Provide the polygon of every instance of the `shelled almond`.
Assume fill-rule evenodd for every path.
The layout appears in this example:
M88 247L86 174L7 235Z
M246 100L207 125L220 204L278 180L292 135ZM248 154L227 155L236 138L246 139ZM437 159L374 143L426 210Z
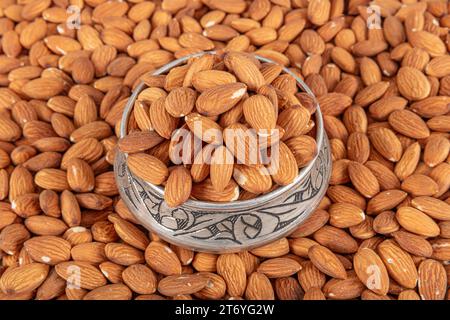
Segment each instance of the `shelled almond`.
M143 90L135 105L149 112L134 112L135 127L129 129L130 134L119 141L119 150L128 153L127 165L134 175L155 185L164 185L164 198L167 205L173 207L182 205L189 197L204 201L225 202L241 199L239 189L251 192L253 197L272 191L278 186L288 185L294 181L300 168L307 165L316 155L317 149L314 137L313 110L307 109L301 102L299 96L301 92L293 75L282 73L280 68L269 78L265 77L262 70L273 68L274 64L263 64L253 56L240 52L231 51L219 54L208 54L192 59L185 65L175 68L185 68L184 74L178 75L178 81L166 89L172 75L170 70L166 75L156 76L152 86L151 76L146 77L149 87ZM216 194L209 197L207 192L202 198L195 197L195 190L209 178ZM160 137L156 146L152 143L143 146L144 141L133 137L144 137L152 134ZM241 188L233 190L233 198L219 196L234 181ZM164 143L169 143L169 148L155 156L154 150ZM155 90L160 97L155 99L145 93ZM203 166L201 177L192 167ZM281 142L290 138L288 146ZM170 163L160 161L169 158ZM190 193L194 182L194 192ZM251 199L247 193L246 199Z
M449 2L444 0L343 1L339 0L255 0L61 1L23 0L0 2L0 299L273 299L288 300L359 299L438 300L449 299L450 221L450 29ZM118 195L111 166L118 147L127 154L138 175L169 188L169 205L177 206L191 196L204 201L226 201L251 199L291 180L315 155L315 107L281 66L303 79L317 98L330 142L333 164L330 185L319 207L291 235L259 248L232 254L208 254L170 245L141 226ZM291 166L282 166L281 175L271 174L267 165L249 165L248 156L274 144L280 145ZM234 149L226 133L233 129L279 130L280 135L258 146L238 136ZM141 80L148 86L138 97L129 122L127 138L118 140L119 124L128 97ZM164 75L152 76L152 71L175 59L204 50L216 50L221 54L193 59ZM181 141L189 142L201 138L201 149L178 158L174 147ZM193 125L197 119L216 134L207 137ZM230 152L233 157L232 169L217 160ZM79 6L80 20L67 12L69 4ZM274 60L275 65L256 61L252 54ZM204 163L219 150L211 167ZM191 176L191 186L179 178ZM154 171L144 170L147 163Z

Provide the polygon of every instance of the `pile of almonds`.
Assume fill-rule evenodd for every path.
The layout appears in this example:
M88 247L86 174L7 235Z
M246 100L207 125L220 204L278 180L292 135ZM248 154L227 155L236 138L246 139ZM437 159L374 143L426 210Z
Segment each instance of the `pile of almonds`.
M311 114L315 112L315 105L311 97L298 91L296 78L289 74L280 74L283 68L277 64L267 63L263 65L251 55L235 52L227 52L223 58L217 55L205 54L186 65L174 68L165 76L145 75L142 80L150 86L140 93L136 102L131 123L137 129L129 128L130 133L118 142L119 149L128 154L127 164L132 173L146 181L156 185L164 184L164 199L169 207L179 206L191 197L204 201L228 202L240 199L252 199L277 187L291 184L297 176L299 168L306 166L317 153L315 139L307 134L315 135ZM308 108L302 105L300 98Z
M253 0L165 0L161 1L71 0L0 0L0 200L0 299L381 299L449 299L450 257L450 54L450 6L447 0ZM217 255L192 251L166 243L140 226L119 197L112 169L120 120L126 102L133 88L152 71L173 60L203 50L219 50L226 53L239 52L248 58L253 53L277 62L303 78L317 97L324 115L324 124L331 143L333 166L330 186L318 209L289 236L260 248L238 253ZM144 103L132 113L147 111ZM74 8L81 14L73 23Z

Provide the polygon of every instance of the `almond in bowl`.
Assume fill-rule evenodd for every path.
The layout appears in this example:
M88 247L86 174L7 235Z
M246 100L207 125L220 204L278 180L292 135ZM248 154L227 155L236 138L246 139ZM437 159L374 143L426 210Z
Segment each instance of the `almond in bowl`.
M198 54L187 60L185 64L171 68L166 74L143 76L145 88L137 95L125 135L119 141L119 150L127 155L126 163L132 174L146 182L164 188L164 200L168 207L177 208L190 199L208 202L230 202L253 199L295 182L301 168L308 166L317 154L315 122L316 104L313 98L301 90L297 75L279 65L246 53L236 52Z

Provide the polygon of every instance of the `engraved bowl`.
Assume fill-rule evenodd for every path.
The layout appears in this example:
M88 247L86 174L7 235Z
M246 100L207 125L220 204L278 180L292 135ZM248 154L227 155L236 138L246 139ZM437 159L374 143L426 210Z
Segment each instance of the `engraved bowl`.
M198 251L215 253L234 252L250 249L264 245L287 235L297 227L316 209L326 192L331 172L331 161L330 146L325 132L320 108L312 92L303 81L285 67L283 71L293 76L301 89L312 97L317 109L315 114L316 126L317 155L308 165L300 170L298 176L292 184L278 188L271 192L250 200L240 200L232 202L222 203L189 200L177 208L169 208L164 201L164 191L161 187L153 185L133 175L128 168L126 162L127 155L119 151L117 152L114 165L115 176L120 195L127 206L139 222L146 228L168 242ZM147 86L141 82L134 90L125 107L120 126L120 137L126 136L128 120L138 95ZM153 72L154 75L166 74L171 68L184 64L191 58L207 54L215 54L215 52L202 52L178 59ZM260 62L275 63L263 57L255 56Z

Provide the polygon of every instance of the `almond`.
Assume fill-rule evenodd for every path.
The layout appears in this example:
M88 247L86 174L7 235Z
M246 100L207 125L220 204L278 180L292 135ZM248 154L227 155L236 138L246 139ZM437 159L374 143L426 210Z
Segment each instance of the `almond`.
M105 247L105 254L107 258L111 261L120 265L127 266L144 262L144 254L139 250L131 246L125 244L119 243L108 243Z
M274 293L272 285L269 279L263 274L258 272L254 272L249 276L248 281L247 287L245 293L245 297L250 300L274 300Z
M216 86L234 83L236 82L235 76L230 73L224 71L216 70L205 70L194 74L192 80L192 84L197 91L202 92L206 90Z
M392 240L386 240L378 246L378 252L381 258L387 269L390 276L401 285L407 288L413 288L417 285L418 275L417 270L412 259L410 255L397 246Z
M427 196L422 196L420 197L416 197L411 200L411 205L417 209L425 213L434 219L441 220L450 220L450 205L445 202L435 198Z
M390 114L388 120L390 125L398 132L402 134L412 138L419 139L427 138L430 133L428 128L423 120L418 116L412 112L408 110L396 110Z
M142 153L136 153L128 156L127 163L131 171L139 177L144 180L151 183L158 185L165 181L169 174L168 170L164 163L158 159L152 156ZM152 168L152 171L149 171L148 168Z
M6 270L2 275L0 279L0 287L3 292L7 294L15 294L27 292L30 292L36 289L43 283L46 278L49 271L49 267L47 265L38 263L32 263L21 266L11 267Z
M234 161L233 156L229 150L224 146L220 146L215 149L211 159L210 172L211 182L215 190L219 192L223 191L227 185L228 185L233 174L233 163Z
M298 105L299 106L293 106L281 112L279 115L277 123L280 126L285 130L285 134L283 135L282 140L286 140L292 137L300 136L308 131L307 126L310 120L310 114L308 110L302 106Z
M390 161L396 162L400 160L402 153L402 147L400 142L396 136L393 131L387 128L378 128L370 132L369 135L370 141L378 152L384 157Z
M272 161L268 169L275 183L279 185L288 185L294 181L298 174L298 168L297 163L295 157L292 152L287 145L280 141L279 146L279 152L278 159L271 159Z
M83 160L79 159L73 159L68 163L67 172L67 181L71 189L77 192L88 192L93 190L95 185L95 178L94 173L91 167L88 163Z
M156 271L165 275L175 275L181 273L181 264L178 258L174 252L167 246L161 243L154 241L149 245L145 251L145 259L147 263L150 267Z
M368 248L362 248L354 255L354 265L355 271L359 279L365 284L367 288L371 290L377 294L384 295L388 294L389 284L389 276L385 266L379 256L372 249Z
M227 291L230 296L241 296L244 294L247 283L245 268L243 263L239 256L235 254L224 254L219 256L217 260L217 273L222 276L225 281L227 285Z
M76 262L71 261L67 262L63 262L55 266L57 274L67 281L70 286L79 287L87 289L94 289L106 285L106 280L98 268L86 262Z
M243 106L243 113L246 120L251 126L261 134L269 134L275 127L277 120L276 110L270 100L264 96L260 95L254 95L249 98L245 99Z
M419 274L419 280L418 284L420 297L424 300L443 300L445 297L445 293L447 288L446 273L444 268L441 264L436 261L431 259L428 259L421 262L418 272Z
M258 268L257 267L257 272L261 273L265 275L269 278L276 278L287 277L292 275L296 273L301 269L301 265L293 259L285 258L272 258L274 259L269 259L260 264Z
M248 89L255 91L260 87L265 84L265 80L262 74L258 68L253 62L252 60L248 58L244 55L236 53L228 53L225 57L225 63L227 63L234 72L237 78L242 82L247 85Z
M196 103L196 107L199 112L200 113L207 116L213 116L221 114L229 110L237 104L241 98L245 95L247 88L245 84L241 83L233 83L224 85L213 87L202 92L198 98Z
M414 235L405 231L397 231L393 233L393 235L396 241L400 246L404 250L414 255L419 256L429 257L433 254L433 249L430 243L425 239L421 236Z
M236 182L245 190L252 193L257 194L268 192L272 186L272 180L270 176L269 171L263 166L252 166L240 165L236 164L233 171L233 177Z
M127 267L122 273L123 280L127 286L135 292L139 294L151 294L155 292L157 284L157 279L153 271L144 265L138 264Z
M334 278L346 279L347 277L345 270L342 264L336 256L330 250L323 246L316 245L311 247L310 247L308 251L308 255L312 262L319 270L328 275Z
M431 88L428 80L422 72L414 68L410 67L402 67L399 71L397 77L397 82L398 88L401 94L407 99L412 101L421 100L427 97L430 93Z
M359 208L351 204L345 203L336 203L332 205L328 209L330 216L330 224L336 227L341 228L346 228L357 225L365 220L365 215L363 211Z
M171 91L168 95L164 102L164 106L166 110L171 116L176 117L183 117L191 112L194 107L195 102L196 98L196 92L189 88L180 87L182 88L177 88Z
M430 196L436 194L438 191L438 186L436 182L431 178L425 175L421 174L413 174L406 178L403 182L401 186L402 190L406 191L411 194L415 196Z
M57 95L63 91L64 87L64 83L60 79L54 78L37 78L39 79L32 80L28 82L23 86L22 90L25 94L31 98L36 99L48 100L48 99Z
M351 162L348 166L348 171L350 179L352 183L359 192L367 198L371 198L378 194L380 190L380 187L377 179L373 173L364 165L357 162Z
M153 131L148 131L136 132L136 131L129 134L125 137L119 140L118 145L121 151L128 153L132 153L144 151L150 149L163 141L163 138Z
M178 206L186 201L189 197L191 192L192 184L191 176L189 172L186 168L182 166L178 166L173 169L170 173L165 186L164 199L169 207L174 207Z
M24 243L25 248L34 261L52 265L55 265L61 262L70 260L70 251L71 247L69 243L65 240L54 236L42 236L40 237L35 237L29 240Z
M397 210L396 217L401 226L407 230L414 233L428 237L434 237L440 234L438 225L430 218L425 214L418 210L411 207L402 207Z
M158 291L163 294L167 296L173 296L185 294L192 294L200 291L206 286L207 282L207 278L200 274L185 274L181 275L174 275L168 276L162 279L158 284Z

